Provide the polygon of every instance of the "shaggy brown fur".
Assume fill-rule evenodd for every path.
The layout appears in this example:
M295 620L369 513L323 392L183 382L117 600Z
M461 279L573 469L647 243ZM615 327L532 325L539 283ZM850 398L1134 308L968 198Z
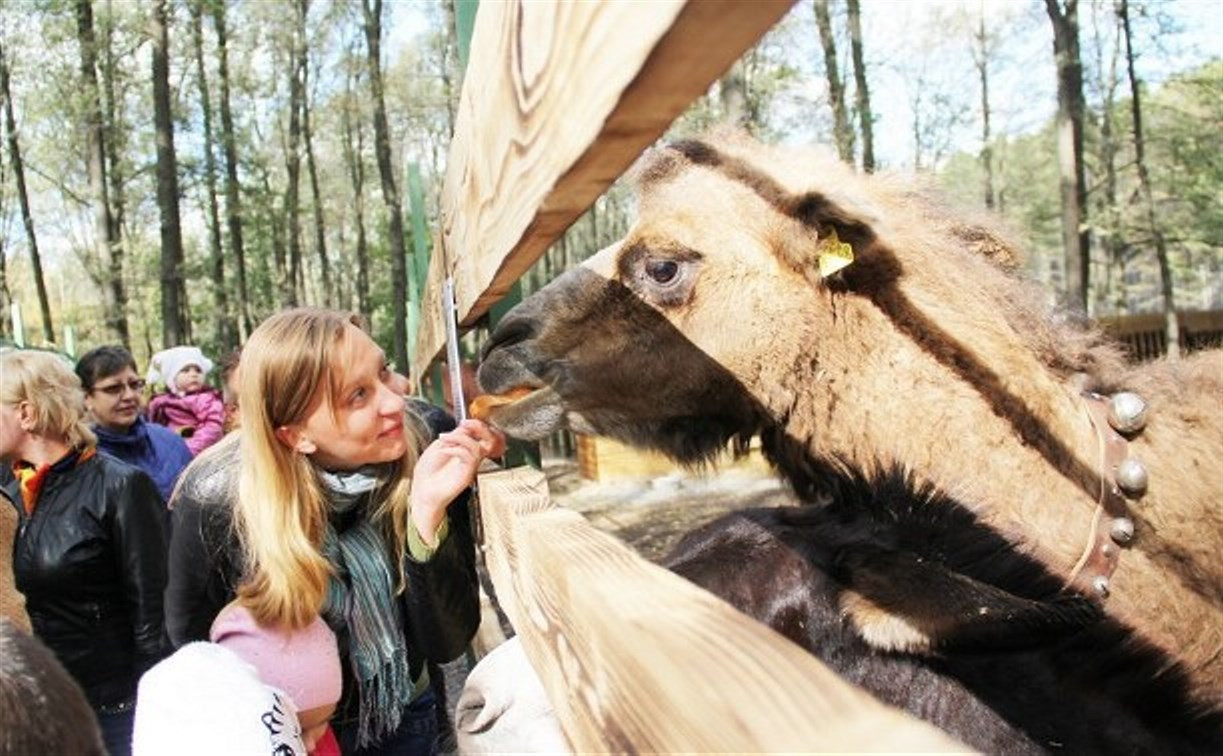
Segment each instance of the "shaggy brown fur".
M1088 540L1100 485L1097 436L1080 391L1136 390L1149 401L1150 424L1129 446L1150 471L1149 491L1130 505L1138 531L1113 577L1106 611L1184 665L1196 696L1213 707L1223 705L1223 410L1223 351L1132 368L1099 334L1049 310L1042 292L1016 278L1011 244L976 220L967 224L935 205L927 188L901 176L862 176L822 152L768 148L737 137L710 143L688 142L655 152L640 171L640 218L626 237L521 304L497 327L479 375L484 389L498 393L522 384L544 389L493 415L513 435L537 436L559 426L610 435L696 462L730 439L759 431L769 452L803 496L814 496L826 465L899 467L963 501L979 502L979 520L1058 574L1069 577ZM817 270L819 246L832 231L853 247L856 262L825 281Z

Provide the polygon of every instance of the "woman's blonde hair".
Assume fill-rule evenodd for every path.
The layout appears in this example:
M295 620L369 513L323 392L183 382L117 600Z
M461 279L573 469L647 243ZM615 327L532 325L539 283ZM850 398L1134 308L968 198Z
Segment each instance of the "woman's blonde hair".
M235 521L246 560L248 577L239 590L239 598L259 622L301 629L321 611L333 569L321 549L328 522L328 505L310 458L277 439L276 429L302 421L319 404L334 412L348 348L348 326L364 329L360 315L321 308L295 308L269 317L253 332L243 348L238 379L239 404L242 408L239 490ZM386 538L389 555L397 566L399 589L405 585L402 560L407 548L410 482L421 441L410 424L405 424L409 447L393 475L373 494L374 508L367 514Z
M96 446L96 437L85 422L84 394L79 379L64 359L52 353L33 350L14 350L0 354L0 403L15 407L23 402L29 404L34 414L33 434L63 441L73 448Z

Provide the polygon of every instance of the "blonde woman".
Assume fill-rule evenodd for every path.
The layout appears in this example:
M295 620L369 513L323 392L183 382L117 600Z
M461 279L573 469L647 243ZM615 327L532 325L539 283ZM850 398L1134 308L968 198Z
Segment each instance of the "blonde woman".
M85 424L81 384L69 365L51 352L15 351L0 355L0 456L4 463L0 481L19 508L21 523L13 554L13 569L17 588L24 594L34 632L54 653L84 691L97 716L109 754L129 754L136 688L139 676L161 658L163 630L162 599L166 576L166 542L164 505L153 481L142 471L96 451L94 435Z
M351 313L301 307L274 315L258 327L243 347L239 377L240 429L200 456L182 477L173 502L175 520L167 601L167 629L174 645L205 639L214 617L235 596L261 624L300 630L320 612L336 632L345 661L344 695L333 724L344 754L429 753L436 749L436 712L425 664L452 660L464 650L478 623L477 581L464 496L482 459L502 453L505 439L480 421L470 420L424 444L440 429L435 415L432 424L397 391L384 355Z

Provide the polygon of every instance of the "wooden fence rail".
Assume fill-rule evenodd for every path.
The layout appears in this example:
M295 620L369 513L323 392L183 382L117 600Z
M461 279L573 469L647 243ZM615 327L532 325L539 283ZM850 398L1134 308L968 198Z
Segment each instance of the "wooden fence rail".
M527 467L480 476L486 562L502 605L543 682L572 747L578 752L788 752L869 749L883 751L965 751L964 747L935 728L888 707L841 679L802 649L680 577L645 560L617 539L590 526L581 515L550 503L543 473Z

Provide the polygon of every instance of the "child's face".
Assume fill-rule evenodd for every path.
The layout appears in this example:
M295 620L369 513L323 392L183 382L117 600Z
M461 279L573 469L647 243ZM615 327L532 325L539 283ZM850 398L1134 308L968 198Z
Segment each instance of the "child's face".
M328 723L336 708L335 703L322 706L298 712L298 720L302 735L303 744L306 748L308 753L312 753L325 732Z
M199 366L190 364L181 369L175 380L177 389L181 392L186 393L191 393L202 388L204 383L204 376Z

